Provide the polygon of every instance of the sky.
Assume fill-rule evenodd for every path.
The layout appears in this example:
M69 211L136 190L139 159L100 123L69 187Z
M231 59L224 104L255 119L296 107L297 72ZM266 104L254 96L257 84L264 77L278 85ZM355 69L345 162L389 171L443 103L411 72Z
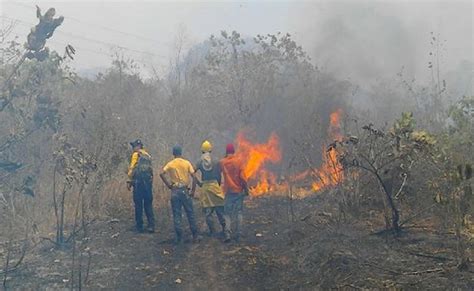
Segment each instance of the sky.
M440 37L440 63L446 71L453 70L463 61L473 62L473 1L367 1L361 0L329 1L114 1L70 0L66 1L0 0L0 23L3 27L12 21L16 23L13 33L24 40L31 26L37 23L34 5L39 5L44 11L55 6L58 15L64 15L65 19L47 46L62 52L66 44L72 44L78 52L72 66L78 71L93 70L108 67L111 62L111 56L117 52L134 59L145 74L154 71L165 74L171 57L175 54L176 35L185 35L185 49L207 39L212 34L218 34L222 30L236 30L245 36L281 32L292 34L312 58L314 64L343 78L360 82L392 77L402 70L410 77L424 79L429 77L428 67L431 32Z

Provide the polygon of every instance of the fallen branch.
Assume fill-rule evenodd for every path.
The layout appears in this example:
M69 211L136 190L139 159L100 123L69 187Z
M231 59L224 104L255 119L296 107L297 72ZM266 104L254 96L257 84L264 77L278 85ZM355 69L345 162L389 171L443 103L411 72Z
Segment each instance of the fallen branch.
M66 244L86 226L87 226L95 222L97 220L95 219L92 220L83 226L72 233L70 235L65 241L63 244L59 243L52 239L47 237L40 237L40 239L48 241L52 243L56 246L59 247L62 245Z
M347 284L338 285L336 289L346 289L343 287L349 287L349 289L364 290L364 288L359 287L352 284L346 283Z
M406 253L415 256L421 257L434 259L444 261L451 261L452 259L444 257L437 256L428 254L417 253L411 252L404 252Z
M91 224L95 222L96 220L97 219L92 219L92 220L86 223L76 230L71 233L69 237L65 240L65 243L67 243L81 231L85 229L85 227L86 227Z
M52 243L56 246L59 247L60 245L59 243L52 239L47 237L40 237L40 239L48 241Z
M2 246L10 244L10 243L13 244L25 243L28 239L19 239L17 240L7 241L0 242L0 246Z
M424 213L424 212L429 210L433 208L438 204L436 203L434 203L428 207L423 209L416 213L412 216L408 218L402 222L400 223L400 227L401 227L415 218Z
M368 261L364 261L366 262L362 263L376 268L383 271L394 274L395 275L402 275L402 273L388 269L385 268L375 264Z
M375 236L381 235L392 234L396 234L397 232L394 228L393 227L389 227L391 228L385 229L371 233L369 234L372 235L377 235ZM401 226L399 226L399 232L401 232L403 230Z
M17 270L18 268L18 266L14 267L12 267L7 270L0 270L0 275L5 275L13 272Z
M428 273L435 273L444 271L445 270L441 268L438 268L434 269L430 269L421 271L407 272L401 274L403 275L416 275Z
M25 257L26 253L26 247L25 245L22 249L22 253L21 256L14 266L10 267L8 266L10 262L9 263L9 258L7 259L8 261L6 265L7 266L4 270L0 270L0 274L5 276L9 273L16 271L20 265L23 261ZM5 285L6 280L6 276L4 282Z

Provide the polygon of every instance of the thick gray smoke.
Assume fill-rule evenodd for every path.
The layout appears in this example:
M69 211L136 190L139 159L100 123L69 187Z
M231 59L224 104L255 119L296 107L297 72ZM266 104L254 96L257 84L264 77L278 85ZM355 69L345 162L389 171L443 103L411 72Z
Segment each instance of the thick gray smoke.
M432 31L435 37L439 36L439 52L440 67L444 76L460 70L459 75L467 73L472 76L473 50L473 5L471 1L380 1L338 1L334 2L325 1L307 3L299 8L305 10L307 16L297 20L305 32L298 36L306 45L316 64L342 77L367 86L381 79L394 78L402 69L407 79L415 78L421 82L430 81L431 75L428 63L437 51L436 44L431 44ZM462 87L467 84L455 84Z

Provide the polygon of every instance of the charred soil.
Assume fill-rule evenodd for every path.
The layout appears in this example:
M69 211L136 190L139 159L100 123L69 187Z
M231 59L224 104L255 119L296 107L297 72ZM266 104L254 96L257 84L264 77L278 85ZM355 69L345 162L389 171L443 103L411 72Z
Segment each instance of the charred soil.
M474 270L459 271L456 262L456 241L451 233L441 233L428 227L420 226L408 228L397 239L391 235L374 235L374 230L367 222L354 219L342 219L325 202L324 195L293 201L293 216L290 210L288 199L275 197L247 198L244 216L244 236L239 243L224 244L220 238L204 236L200 243L186 242L179 246L174 246L170 211L166 204L157 208L157 232L153 234L138 234L132 231L133 222L131 213L122 217L98 220L90 225L87 232L87 256L80 258L77 251L75 262L82 265L82 272L75 268L75 275L71 278L72 246L59 250L44 240L29 252L19 269L8 275L7 286L11 288L42 289L70 288L74 281L74 288L79 288L79 275L84 289L162 289L243 290L279 289L382 288L461 289L474 290ZM200 230L205 230L204 220L196 204ZM78 242L77 249L82 245Z

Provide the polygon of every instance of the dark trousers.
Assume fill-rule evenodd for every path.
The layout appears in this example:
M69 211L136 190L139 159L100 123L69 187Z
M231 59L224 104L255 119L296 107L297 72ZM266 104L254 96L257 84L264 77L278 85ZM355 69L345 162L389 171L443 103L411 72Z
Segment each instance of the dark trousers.
M176 237L179 242L182 238L182 207L186 214L189 224L190 229L193 237L197 237L198 232L194 212L192 199L189 195L188 189L173 189L171 192L171 206L173 215L174 227L176 233Z
M153 207L152 203L153 201L152 186L150 185L136 184L133 189L133 198L135 209L135 217L136 225L137 229L142 230L143 228L143 210L145 210L145 214L147 218L148 226L153 229L155 225Z
M219 222L222 228L222 232L223 230L224 232L225 228L224 210L224 206L218 206L214 207L207 207L203 208L203 212L205 216L207 225L211 234L215 232L214 223L212 215L215 212L217 216Z

